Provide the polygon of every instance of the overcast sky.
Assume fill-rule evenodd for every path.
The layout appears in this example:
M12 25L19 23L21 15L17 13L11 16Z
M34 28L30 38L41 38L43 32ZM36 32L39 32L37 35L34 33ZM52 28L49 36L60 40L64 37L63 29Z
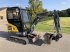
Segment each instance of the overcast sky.
M62 10L65 9L70 8L70 0L42 0L43 4L43 8L50 10L54 10L54 9L58 10ZM17 6L18 5L24 8L28 6L28 0L0 0L0 7L4 7L13 6Z

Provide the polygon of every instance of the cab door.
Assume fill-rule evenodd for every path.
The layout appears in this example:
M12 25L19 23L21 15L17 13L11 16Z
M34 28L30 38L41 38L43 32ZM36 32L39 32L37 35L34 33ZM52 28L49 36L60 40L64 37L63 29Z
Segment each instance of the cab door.
M20 13L21 15L23 26L24 29L29 29L31 24L29 16L27 10L23 9L21 9Z
M8 30L12 32L23 32L22 26L21 17L19 12L20 12L18 8L14 7L10 8L8 8L7 13L8 17L7 18L9 24L8 25Z

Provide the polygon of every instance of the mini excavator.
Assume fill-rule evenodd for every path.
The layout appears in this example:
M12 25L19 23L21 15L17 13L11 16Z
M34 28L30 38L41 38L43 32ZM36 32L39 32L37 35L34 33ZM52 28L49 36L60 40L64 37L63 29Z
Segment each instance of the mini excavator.
M37 37L37 35L33 33L34 29L34 28L37 24L43 17L44 16L48 16L48 12L42 13L37 14L34 20L32 22L31 20L30 16L29 18L28 10L18 7L7 7L6 10L7 19L8 23L8 31L11 32L16 32L16 34L14 35L12 35L7 39L18 42L25 44L27 44L34 41L32 41L33 39L33 38ZM51 39L54 40L58 41L62 36L62 34L60 34L60 25L59 18L58 14L56 10L54 10L54 16L53 14L54 19L54 23L57 33L56 31L56 36L54 36L54 34L49 33L45 33L44 38L46 40L50 41ZM45 38L46 37L48 38Z

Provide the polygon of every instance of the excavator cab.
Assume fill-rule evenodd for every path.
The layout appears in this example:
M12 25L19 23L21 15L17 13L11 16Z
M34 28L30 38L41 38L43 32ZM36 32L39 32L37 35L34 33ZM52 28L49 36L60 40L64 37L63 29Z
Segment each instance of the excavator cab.
M30 28L30 19L28 15L28 13L26 9L18 8L20 7L11 7L7 9L7 20L9 24L8 29L9 31L14 32L12 31L16 32L23 32L29 28ZM14 30L12 30L12 29L13 29Z

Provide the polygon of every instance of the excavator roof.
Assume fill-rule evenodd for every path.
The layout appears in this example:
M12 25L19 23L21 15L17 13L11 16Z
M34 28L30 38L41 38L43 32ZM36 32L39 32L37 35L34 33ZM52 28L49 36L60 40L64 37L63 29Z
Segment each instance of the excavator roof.
M16 6L14 7L4 7L0 8L0 10L6 9L9 8L17 8L27 10L21 7Z

